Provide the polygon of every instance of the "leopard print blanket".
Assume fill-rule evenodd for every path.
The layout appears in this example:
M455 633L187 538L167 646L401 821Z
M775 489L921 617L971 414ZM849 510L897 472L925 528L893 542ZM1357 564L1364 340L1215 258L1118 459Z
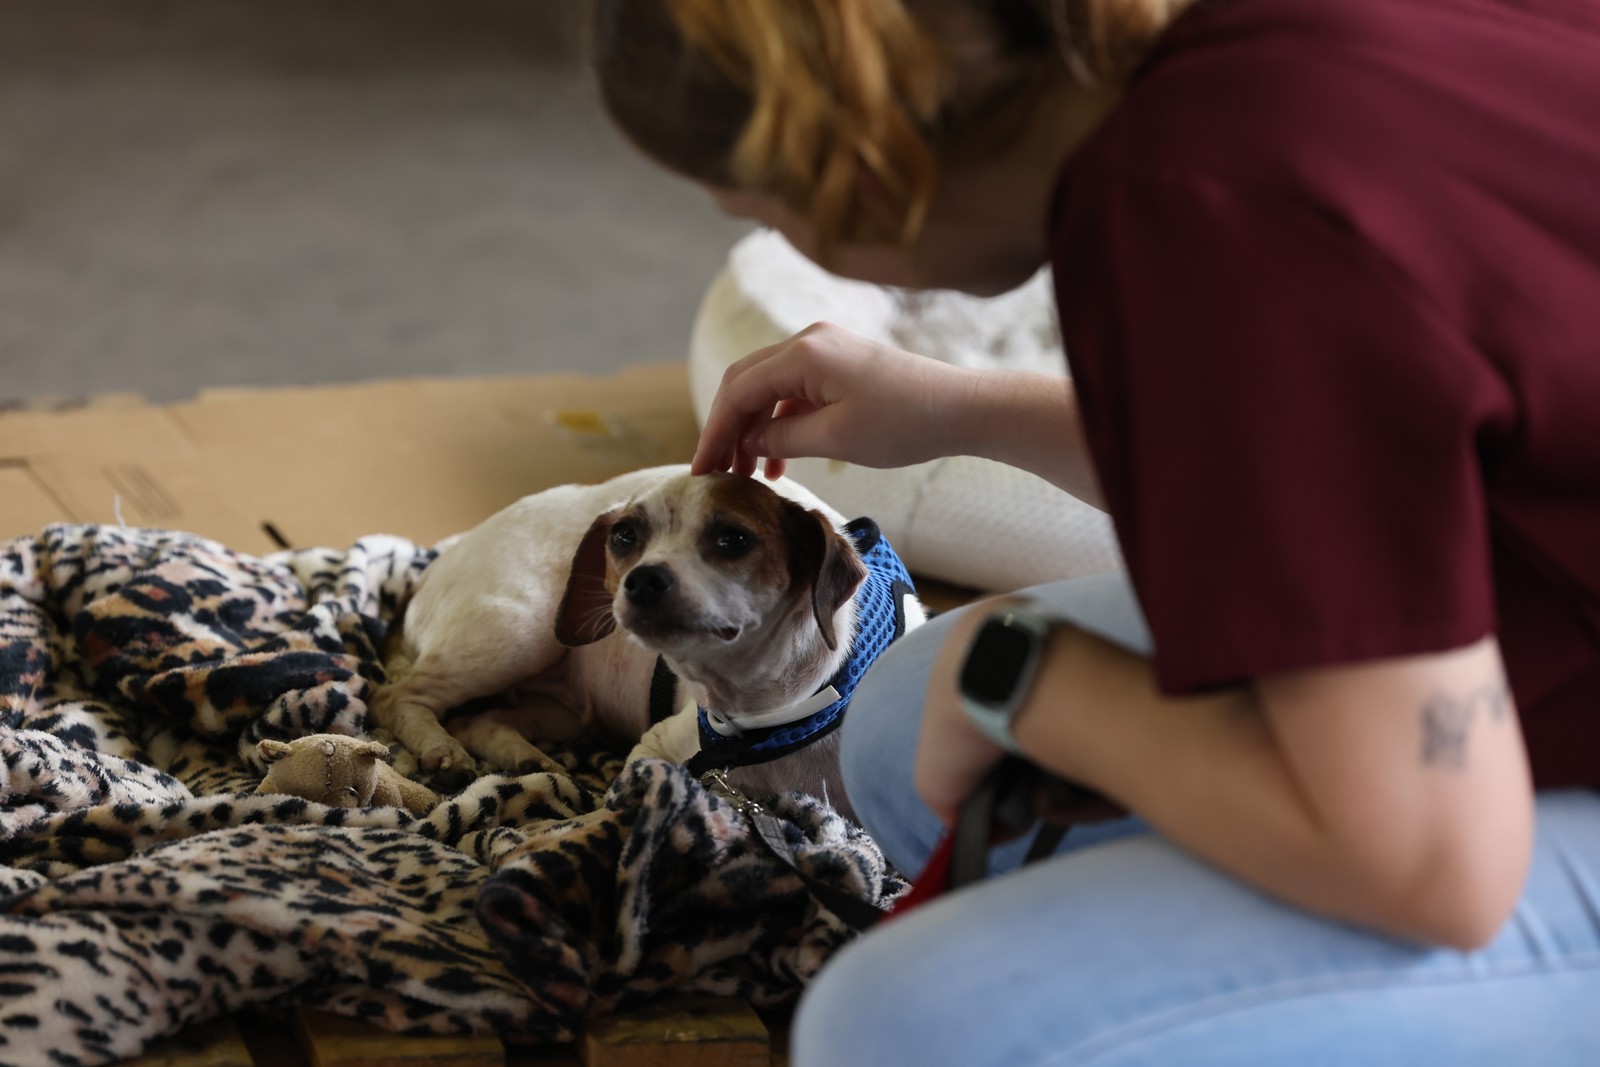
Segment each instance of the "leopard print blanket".
M135 1054L156 1037L248 1005L309 1005L409 1033L495 1032L512 1042L569 1041L588 1017L634 1006L667 991L743 996L759 1006L787 1001L851 934L758 842L741 814L675 766L651 760L625 767L617 753L581 745L549 750L566 772L482 777L423 817L395 808L347 809L253 791L265 772L256 742L319 733L361 734L385 636L433 553L396 537L367 537L346 550L304 550L253 559L187 533L61 524L36 537L0 543L0 1063L102 1064ZM797 795L773 801L807 874L878 903L904 888L869 837L818 800Z

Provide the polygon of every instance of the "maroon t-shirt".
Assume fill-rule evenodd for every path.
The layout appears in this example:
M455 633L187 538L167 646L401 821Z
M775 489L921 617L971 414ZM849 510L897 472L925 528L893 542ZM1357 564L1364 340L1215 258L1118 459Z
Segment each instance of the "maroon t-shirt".
M1055 210L1053 252L1064 335L1096 466L1156 644L1156 673L1168 692L1194 691L1284 671L1455 648L1498 634L1540 786L1600 783L1600 5L1591 0L1203 0L1172 25L1112 116L1066 164Z

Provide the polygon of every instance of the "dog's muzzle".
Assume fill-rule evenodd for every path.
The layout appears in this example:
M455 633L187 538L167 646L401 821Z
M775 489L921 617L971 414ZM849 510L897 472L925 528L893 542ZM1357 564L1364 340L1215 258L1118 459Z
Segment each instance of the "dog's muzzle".
M658 606L675 585L675 580L670 570L661 565L641 565L630 571L623 583L626 598L631 605L643 609L651 609Z

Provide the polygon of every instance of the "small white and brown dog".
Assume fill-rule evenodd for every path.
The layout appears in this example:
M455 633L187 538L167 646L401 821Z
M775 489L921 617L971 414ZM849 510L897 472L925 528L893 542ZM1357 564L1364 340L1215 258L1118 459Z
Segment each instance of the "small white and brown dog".
M677 465L633 472L596 485L568 485L526 496L459 538L424 572L388 658L389 682L373 696L372 717L445 781L461 782L477 770L473 754L497 771L521 773L552 767L536 743L562 741L596 729L637 743L628 759L652 756L688 764L691 770L727 769L730 783L753 797L795 790L821 795L847 815L853 814L839 775L837 727L862 672L892 639L926 619L903 566L869 520L850 523L799 484L720 474L693 476ZM448 711L485 697L499 698L490 709L440 722Z

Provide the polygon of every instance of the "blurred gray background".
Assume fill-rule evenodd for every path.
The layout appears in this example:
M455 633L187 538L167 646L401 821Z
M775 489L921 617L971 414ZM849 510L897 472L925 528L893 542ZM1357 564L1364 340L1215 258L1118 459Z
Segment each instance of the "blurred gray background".
M393 376L615 369L627 363L681 359L698 298L745 224L719 216L699 190L650 166L606 124L584 63L587 5L583 0L5 0L0 5L0 401L135 390L156 401L184 397L207 385L316 383Z

